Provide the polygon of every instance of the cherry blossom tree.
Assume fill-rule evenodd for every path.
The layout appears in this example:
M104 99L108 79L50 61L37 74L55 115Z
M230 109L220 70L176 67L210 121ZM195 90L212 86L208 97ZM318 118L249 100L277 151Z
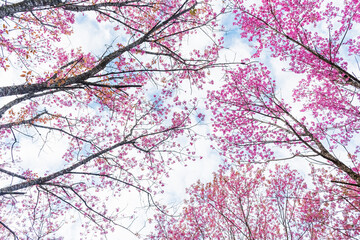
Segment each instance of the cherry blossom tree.
M352 208L351 204L344 202L334 201L319 193L319 189L310 189L297 171L293 170L287 165L277 165L270 169L263 165L256 165L247 163L225 172L221 170L216 174L211 182L204 184L199 182L188 189L189 199L185 204L180 217L167 217L163 215L157 215L155 219L157 232L150 236L150 239L328 239L353 239L359 235L360 229L357 224L359 216L342 212L342 206L346 209Z
M339 1L335 3L324 1L299 1L265 0L253 2L233 0L228 2L234 13L234 25L240 29L241 37L253 44L254 52L251 59L244 59L244 64L235 68L227 68L225 82L221 89L208 92L208 106L214 116L212 120L214 132L210 137L217 143L213 145L224 158L224 164L211 183L203 184L199 182L187 190L190 196L179 218L167 218L162 215L157 216L157 232L151 236L155 239L358 239L360 211L359 204L360 171L359 150L359 80L356 74L359 70L357 59L359 52L359 1ZM282 65L290 77L279 80L274 69ZM257 62L266 57L278 61L274 64ZM290 82L297 86L292 89L283 89L283 85ZM283 91L292 92L292 97L283 98ZM276 161L287 161L290 165L274 165ZM311 170L307 176L305 167ZM258 168L254 163L262 163ZM298 166L298 171L290 170Z
M184 80L195 86L201 86L205 75L204 70L217 59L218 43L203 49L187 50L182 46L183 39L203 27L213 28L216 15L208 2L158 0L154 1L139 0L91 1L25 0L18 2L5 1L0 7L1 29L1 45L0 67L14 79L4 79L0 90L1 106L0 111L1 147L0 164L1 181L0 192L0 238L39 239L53 236L68 221L77 221L72 218L79 215L82 220L85 234L90 234L97 239L120 225L122 204L115 206L106 203L122 195L125 190L131 188L148 196L150 206L155 204L153 196L161 192L162 178L168 175L168 166L178 161L184 161L191 158L193 154L184 142L177 141L180 135L194 141L191 126L197 123L191 120L196 112L193 102L179 102L176 97L178 87ZM99 24L110 24L118 35L100 56L77 49L71 49L61 46L61 39L72 34L74 25L84 17L95 18ZM38 152L38 159L26 160L26 151ZM43 168L39 169L34 162L43 162Z
M272 57L281 60L286 66L284 71L290 71L303 77L293 91L292 99L283 99L279 88L278 81L264 64L252 63L233 69L228 69L226 82L221 90L210 92L208 96L212 104L208 104L215 116L213 121L215 130L220 133L215 135L221 146L221 152L233 162L244 161L257 161L264 162L283 159L296 161L302 159L323 164L334 168L339 174L331 180L341 184L360 185L359 165L359 147L356 143L359 126L359 81L355 73L358 69L356 62L359 44L356 31L359 21L357 10L359 7L357 1L344 1L336 7L332 2L316 1L262 1L247 7L242 1L232 1L235 17L234 24L241 28L241 36L255 42L254 58L270 52ZM296 80L288 79L283 81L288 82ZM281 150L282 156L277 154Z

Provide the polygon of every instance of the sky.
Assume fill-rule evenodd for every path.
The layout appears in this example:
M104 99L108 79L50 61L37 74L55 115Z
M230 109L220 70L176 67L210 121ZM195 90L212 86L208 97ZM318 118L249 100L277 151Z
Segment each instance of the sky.
M157 201L169 206L179 207L186 196L186 189L199 180L206 183L212 179L212 173L216 171L223 160L216 151L209 146L214 143L204 137L195 143L196 154L202 157L193 162L179 163L171 166L170 178L165 179L164 195L156 196ZM126 40L124 35L115 32L111 24L103 22L99 24L90 13L77 17L73 35L62 39L58 46L70 49L82 48L84 52L90 52L99 56L106 50L107 46L117 42ZM17 154L22 157L24 169L29 168L39 169L39 173L43 173L61 168L63 164L56 161L66 151L66 140L59 138L52 138L51 148L46 145L44 149L41 144L35 143L37 139L32 140L25 138L20 140L25 144ZM240 38L240 30L232 25L232 15L226 15L219 20L221 25L225 26L226 31L217 32L218 37L224 37L224 48L220 52L219 62L238 62L242 59L251 57L253 52L248 41ZM124 214L132 215L134 208L137 212L137 217L130 227L135 231L141 230L141 235L153 230L151 225L144 225L145 220L152 217L154 210L147 208L147 198L134 191L124 194L120 199L112 199L107 202L108 205L117 205L120 201L124 208ZM212 80L216 83L202 90L194 88L179 92L179 98L186 99L195 97L199 98L198 111L205 114L205 121L193 129L203 137L210 133L210 123L211 113L205 109L204 99L206 98L206 91L219 88L223 82L223 74L220 68L210 69L210 74L207 78ZM296 85L303 76L280 70L288 65L277 59L271 59L265 51L257 60L265 63L272 71L272 76L277 82L279 97L292 101L292 90ZM200 30L197 35L190 36L184 40L184 51L191 49L202 49L212 42L210 38ZM67 222L57 234L66 240L79 239L82 229L81 220L73 224ZM115 232L108 235L108 239L139 239L126 229L117 228ZM17 79L18 73L16 69L1 74L3 79ZM304 175L309 171L302 162L298 161L293 163L293 167L299 170ZM294 110L301 108L301 103L292 104ZM127 226L132 222L124 218L124 225ZM1 81L0 86L8 85L7 81ZM151 95L155 91L150 89ZM46 158L46 164L43 163Z

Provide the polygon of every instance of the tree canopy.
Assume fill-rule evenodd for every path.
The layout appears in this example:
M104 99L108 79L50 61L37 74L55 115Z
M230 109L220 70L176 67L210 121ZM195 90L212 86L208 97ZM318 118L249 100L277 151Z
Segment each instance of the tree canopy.
M116 201L132 189L147 197L148 206L156 208L155 223L147 239L354 239L359 238L359 199L360 176L359 169L360 81L357 76L359 69L357 59L360 49L358 30L360 4L354 0L336 2L311 0L302 1L264 0L254 2L235 0L224 1L118 0L95 1L25 0L1 3L0 69L4 77L0 89L0 180L0 236L4 238L25 239L41 239L58 237L64 225L81 220L84 235L98 239L119 227L128 228L121 203ZM212 149L219 153L219 168L208 183L197 182L187 190L187 199L179 216L175 216L165 202L156 201L174 164L197 159L196 155L207 155L195 148L194 143L205 137L197 132L196 125L206 118L208 123L206 138L212 142ZM109 26L112 41L104 43L100 54L63 44L75 33L76 26L85 21L94 27ZM231 46L234 35L252 47L252 55L234 62L221 55ZM199 48L188 41L201 35L208 39ZM179 95L193 90L208 94L184 99ZM216 68L222 77L209 73ZM92 39L80 39L85 45ZM208 109L198 109L199 102Z

